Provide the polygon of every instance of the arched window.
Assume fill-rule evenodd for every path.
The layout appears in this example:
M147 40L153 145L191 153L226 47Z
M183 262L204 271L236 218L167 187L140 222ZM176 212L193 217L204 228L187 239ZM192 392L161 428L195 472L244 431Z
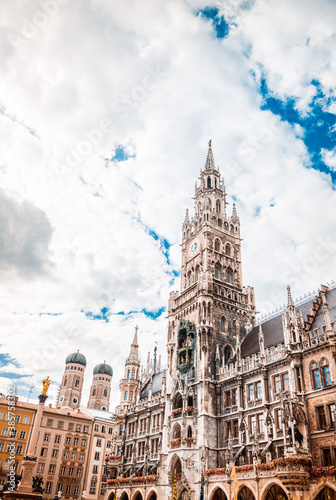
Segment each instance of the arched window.
M92 393L92 397L94 397L96 393L96 389L94 386Z
M76 379L75 384L75 388L79 388L79 379Z
M215 268L215 278L217 279L221 279L221 267L219 263L216 263Z
M191 286L191 272L189 272L188 275L188 287Z
M68 385L67 384L67 377L65 377L64 382L64 386Z
M232 284L232 279L233 275L232 270L231 268L227 268L226 273L226 281L227 283Z
M192 428L193 427L189 426L188 425L187 436L189 439L192 438Z
M182 410L183 405L183 401L182 397L180 393L177 393L174 398L173 401L173 409L177 409L181 408Z
M328 362L324 357L321 362L322 376L323 385L325 386L329 386L332 385L330 370Z
M221 209L221 204L219 200L217 200L216 203L216 212L219 213L220 213Z
M215 241L215 246L214 244L215 248L215 251L218 251L219 253L220 249L220 242L217 238Z
M226 244L225 249L225 253L227 256L231 256L231 248L229 244Z
M177 423L176 423L173 428L173 432L172 433L173 439L180 439L181 437L181 426Z
M231 357L231 350L229 346L225 346L224 351L224 358L225 364L227 364Z
M212 178L208 177L207 182L207 187L210 188L211 188L211 179Z
M132 369L132 377L134 380L135 376L135 369Z
M200 270L199 272L199 266L197 266L196 269L196 282L198 282L199 278L199 274Z
M317 389L321 388L321 382L320 373L317 365L314 361L311 365L311 373L312 385L313 389Z
M218 294L218 290L217 286L214 286L214 293Z
M104 392L104 397L107 397L107 390L105 387Z
M230 232L233 232L234 230L234 229L233 225L230 225Z
M220 219L218 219L218 226L221 227L222 227L222 220Z
M225 324L226 322L225 317L222 317L221 320L221 331L225 331Z

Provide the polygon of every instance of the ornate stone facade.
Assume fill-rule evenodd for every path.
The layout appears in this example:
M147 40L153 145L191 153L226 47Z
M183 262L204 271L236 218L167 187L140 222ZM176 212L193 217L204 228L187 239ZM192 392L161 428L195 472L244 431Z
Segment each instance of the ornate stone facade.
M175 483L177 500L195 500L200 498L202 482L204 477L204 500L232 500L238 480L238 500L306 499L323 499L327 489L335 496L336 452L335 404L336 400L336 348L335 331L336 309L336 288L324 286L315 294L294 304L289 287L287 291L287 305L282 311L257 323L253 287L243 286L240 223L235 205L230 216L226 213L226 190L219 171L215 166L210 142L205 166L200 175L200 182L195 189L195 210L192 219L187 212L182 228L181 292L170 293L168 305L167 370L163 371L149 360L145 371L132 381L127 373L120 384L123 392L132 383L132 402L122 392L121 403L116 410L116 423L112 455L107 459L108 483L106 499L114 499L116 489L119 500L138 500L173 499ZM132 363L138 363L137 350L137 337L131 348Z

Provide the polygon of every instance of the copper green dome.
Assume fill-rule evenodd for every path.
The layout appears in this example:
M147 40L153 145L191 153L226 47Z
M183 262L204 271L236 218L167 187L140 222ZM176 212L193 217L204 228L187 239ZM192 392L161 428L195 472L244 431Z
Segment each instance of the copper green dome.
M85 356L78 351L69 355L68 355L65 361L66 364L73 363L77 363L83 365L85 368L87 364L87 362Z
M112 377L113 375L113 370L111 366L109 365L104 361L105 362L97 365L96 365L93 371L93 375L98 374L108 375Z

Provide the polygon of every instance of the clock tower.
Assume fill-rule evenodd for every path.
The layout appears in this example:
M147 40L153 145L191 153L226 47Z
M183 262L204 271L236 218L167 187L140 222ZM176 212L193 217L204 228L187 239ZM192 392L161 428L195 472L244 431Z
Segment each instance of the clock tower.
M252 287L244 287L242 276L240 222L234 203L231 214L227 215L227 206L225 185L219 170L215 164L210 140L205 166L200 173L199 182L195 182L194 215L190 217L188 209L182 227L181 284L180 292L172 292L169 299L168 310L168 371L174 379L179 372L182 379L185 374L196 382L204 379L217 380L220 368L236 355L236 348L254 322L255 312L254 292ZM208 412L214 411L209 407Z

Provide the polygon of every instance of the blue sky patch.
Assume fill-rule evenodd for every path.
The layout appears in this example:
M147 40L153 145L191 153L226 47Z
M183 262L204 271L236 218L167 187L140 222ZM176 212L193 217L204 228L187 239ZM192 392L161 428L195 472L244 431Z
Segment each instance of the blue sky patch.
M3 353L5 354L0 354L0 366L3 365L13 364L15 367L19 368L20 366L18 362L13 358L7 354Z
M116 162L122 162L127 160L128 158L133 157L134 157L134 155L130 155L127 153L125 148L120 144L118 145L117 145L115 149L114 154L110 160L106 160L109 161Z
M109 322L109 318L111 314L110 311L110 309L106 307L103 307L98 314L95 314L91 311L83 311L83 310L80 312L84 312L85 316L89 319L94 320L101 320L106 322L107 323Z
M91 320L100 320L104 321L108 324L111 315L120 316L125 316L135 314L143 314L151 319L156 319L167 309L164 307L160 307L162 308L152 310L144 309L138 311L134 310L128 311L120 311L116 313L111 313L109 307L103 307L98 314L95 314L91 311L86 311L82 310L86 317Z
M141 311L143 314L151 319L156 319L161 316L161 314L167 309L164 307L162 307L158 309L153 311L145 309L144 309Z
M296 103L295 99L282 100L273 96L271 92L268 88L266 80L263 78L260 83L260 91L263 98L263 102L261 109L268 110L277 115L283 120L293 125L297 124L301 126L304 132L302 139L310 155L311 161L311 167L324 173L330 174L334 184L336 180L336 172L323 162L321 149L333 150L336 145L336 115L328 112L326 108L333 100L324 95L319 82L315 80L311 82L316 88L316 93L310 106L310 112L302 116L296 108Z
M1 373L1 377L11 379L19 379L24 378L30 376L28 375L19 375L15 373L11 372L4 372L6 373Z
M223 15L219 15L219 9L215 7L205 7L204 9L197 11L197 15L201 14L203 17L212 21L212 24L218 39L222 39L228 35L229 31L229 26L225 19Z

